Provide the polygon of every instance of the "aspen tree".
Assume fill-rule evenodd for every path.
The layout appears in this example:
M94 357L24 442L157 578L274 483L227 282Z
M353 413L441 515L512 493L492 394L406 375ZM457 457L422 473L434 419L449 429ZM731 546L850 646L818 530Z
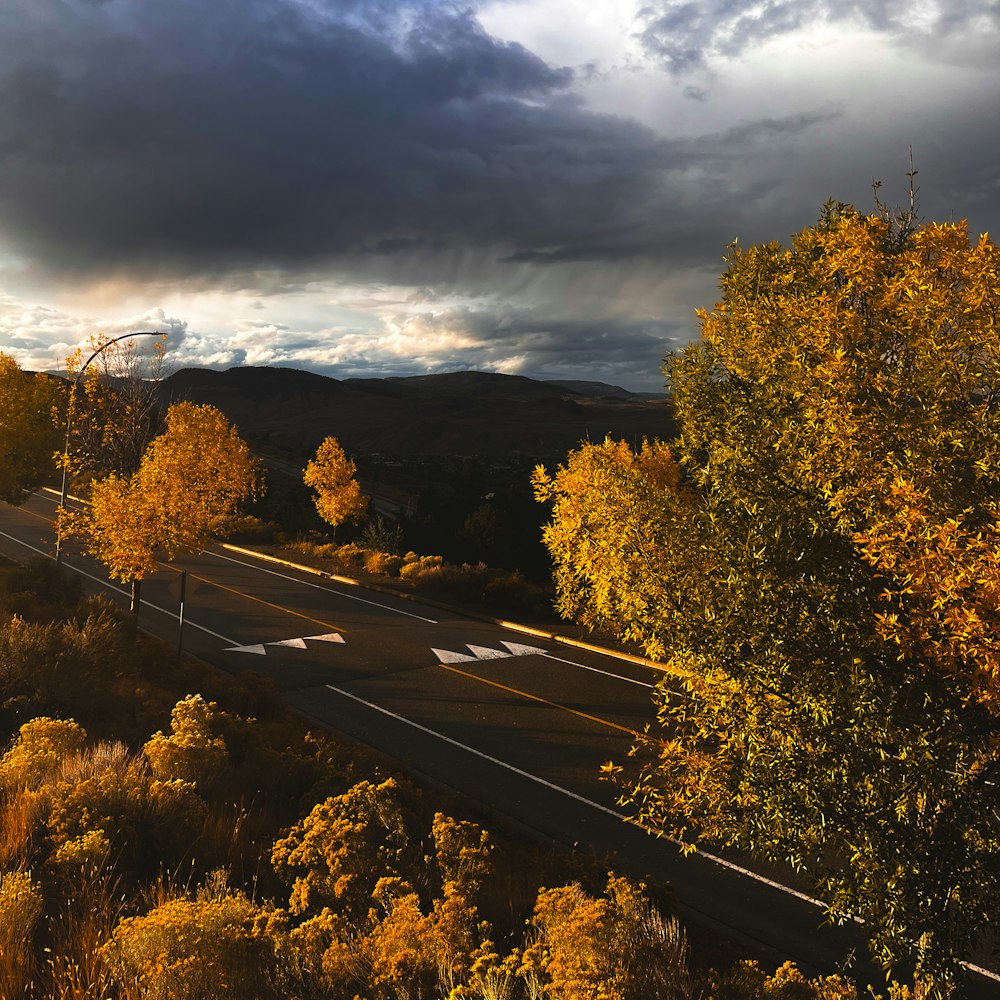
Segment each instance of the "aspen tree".
M215 521L233 513L240 503L255 493L259 479L258 464L236 430L215 407L184 402L172 405L166 413L164 433L154 439L144 453L137 471L129 477L112 474L92 485L90 506L80 512L62 514L60 531L84 537L88 552L105 564L112 578L125 582L140 580L155 570L158 556L170 559L183 552L201 551L209 541Z
M54 420L60 403L57 383L46 375L25 373L12 357L0 352L0 500L17 504L22 503L28 493L55 475L54 455L59 447L59 434Z
M665 368L680 434L670 447L650 444L637 454L615 442L582 447L553 475L536 470L536 496L554 505L546 533L562 612L641 645L667 672L656 696L658 722L630 762L606 765L643 823L692 844L701 839L735 845L766 859L788 862L809 876L835 919L862 916L874 956L888 968L908 964L931 995L946 995L1000 897L1000 819L993 785L1000 749L1000 249L986 236L971 241L965 223L915 225L912 215L864 214L831 202L816 225L797 234L790 245L731 246L719 304L700 314L701 342L668 357Z
M348 457L335 437L327 437L318 448L315 458L307 464L304 474L304 482L314 490L314 501L318 514L335 529L344 521L361 518L368 508L367 499L361 494L359 485L355 478L356 463Z

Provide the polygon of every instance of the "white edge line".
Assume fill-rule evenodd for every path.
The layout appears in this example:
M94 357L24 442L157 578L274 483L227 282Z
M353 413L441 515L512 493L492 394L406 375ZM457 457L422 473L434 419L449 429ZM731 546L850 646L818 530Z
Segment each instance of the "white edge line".
M452 745L534 782L617 819L651 832L645 827L626 815L578 794L458 741L450 737L332 685L326 684L326 688L340 695ZM695 853L710 861L818 907L827 908L824 902L736 864L696 848ZM680 842L669 836L662 838L680 847Z
M642 825L625 815L451 738L332 685L325 685L329 690L426 733L541 785L551 789L613 817L646 830ZM694 852L705 859L816 906L827 909L824 902L696 847ZM655 686L610 673L543 652L544 657L631 683L651 688ZM208 554L321 590L331 589L299 580L206 550ZM1000 982L1000 975L976 964L960 960L960 964L968 970L992 981ZM127 591L69 564L63 563L70 569L107 588L128 597ZM51 558L48 553L0 530L0 535L47 558ZM230 644L237 645L235 641L188 620L185 624ZM434 620L428 619L346 594L344 596L436 624ZM141 603L174 619L179 616L148 601ZM669 842L680 845L674 838L664 837ZM864 923L861 918L854 917L855 922Z
M541 655L549 659L608 677L617 680L643 687L652 690L656 685L606 671L574 661L559 657L549 653L545 652L535 655Z
M124 596L129 596L129 591L110 582L102 579L64 561L63 566L91 580L96 583ZM194 622L186 619L185 627L195 628L233 646L238 645L236 641L224 636ZM4 532L0 531L0 535L46 558L51 558L49 553ZM141 605L166 615L171 618L177 619L178 615L151 602L142 600Z
M397 614L413 618L433 624L438 624L438 621L398 609L388 605L358 597L332 587L319 585L233 558L211 550L207 549L201 554L216 557L260 572L278 577L298 584L341 596L363 603L388 610Z
M440 740L608 815L652 834L649 829L630 817L483 752L460 742L439 732L327 683L326 688L346 698L434 737ZM765 876L699 848L692 852L707 860L752 880L824 910L829 909L825 902ZM973 963L960 960L960 964L967 970L1000 983L1000 975ZM680 847L680 842L668 836L661 836L665 840ZM863 925L866 921L854 915L852 921Z
M629 817L475 749L331 685L325 685L328 689L502 767L623 821L646 829ZM819 907L827 908L824 902L703 850L696 848L695 853L715 863ZM619 680L649 688L656 686L542 652L544 657ZM333 588L322 587L206 550L207 554L315 588L328 591ZM970 962L960 961L961 965L968 970L993 981L1000 982L1000 974ZM127 597L127 591L67 563L67 568ZM436 624L437 622L348 594L344 596ZM189 620L186 624L221 640L235 645L234 641ZM0 532L2 536L48 558L49 554L4 532ZM148 607L174 618L179 616L149 602L143 602ZM86 501L70 495L66 498L82 503ZM674 838L665 837L668 841L680 845ZM864 923L860 918L854 917L855 922ZM57 492L44 487L45 492Z

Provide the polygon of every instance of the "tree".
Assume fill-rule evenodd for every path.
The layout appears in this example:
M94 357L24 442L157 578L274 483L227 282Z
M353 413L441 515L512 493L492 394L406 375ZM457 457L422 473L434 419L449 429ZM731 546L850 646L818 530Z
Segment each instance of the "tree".
M59 447L59 433L54 421L59 405L59 393L56 381L45 375L25 373L12 357L0 352L0 500L16 504L22 503L28 493L52 477L55 471L54 456Z
M329 436L320 445L314 459L307 464L304 474L304 483L315 491L314 500L318 514L334 528L347 520L361 518L367 509L367 499L361 495L359 483L353 478L356 472L356 463L347 457L343 449L334 437Z
M233 513L240 503L258 490L259 465L235 429L215 407L184 402L172 405L166 413L164 433L150 443L135 474L126 477L114 473L93 484L89 507L79 513L66 513L60 516L59 531L85 537L88 552L104 563L112 577L123 582L140 580L156 568L158 552L170 560L182 552L200 551L208 543L214 522Z
M86 349L77 348L66 360L67 375L74 379L82 377L79 390L74 390L69 404L73 409L68 454L71 472L75 474L86 470L98 475L113 473L131 475L136 471L151 440L162 430L163 414L158 397L158 384L163 374L166 334L155 340L151 351L143 351L143 342L131 337L117 341L102 334L90 338ZM91 354L91 364L87 368L87 354Z
M1000 432L999 249L985 236L971 244L965 223L940 225L833 204L786 249L777 243L730 251L719 305L701 316L701 342L667 358L665 369L681 434L671 447L649 444L638 454L614 442L582 447L553 476L535 471L536 496L555 505L546 533L562 612L641 644L667 671L656 697L659 728L638 744L632 765L607 765L644 824L690 843L701 838L739 846L765 858L789 862L809 875L836 919L861 916L874 954L888 968L907 965L931 995L946 995L1000 895L1000 821L991 784L1000 750Z

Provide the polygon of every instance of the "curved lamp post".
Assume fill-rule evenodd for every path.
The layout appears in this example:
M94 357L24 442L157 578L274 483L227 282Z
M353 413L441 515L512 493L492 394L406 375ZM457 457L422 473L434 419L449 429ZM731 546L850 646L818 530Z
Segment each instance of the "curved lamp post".
M114 344L126 339L141 336L164 336L161 331L143 331L121 335L106 342L93 352L75 376L70 392L67 408L67 414L65 444L63 456L63 463L61 493L58 513L62 515L66 503L68 487L68 460L76 391L81 377L92 362L105 350ZM56 541L56 561L59 566L62 560L61 533L57 528Z

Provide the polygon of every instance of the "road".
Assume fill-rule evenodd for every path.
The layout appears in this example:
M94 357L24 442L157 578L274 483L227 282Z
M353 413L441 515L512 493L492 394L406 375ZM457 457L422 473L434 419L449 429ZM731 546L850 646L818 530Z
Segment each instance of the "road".
M315 721L397 758L409 773L469 798L494 818L556 842L607 855L618 870L672 885L681 919L716 930L767 963L793 959L809 976L843 969L865 950L857 926L826 927L821 906L793 884L790 872L753 873L743 859L701 852L684 858L670 842L648 836L619 813L614 788L598 779L600 764L625 757L634 733L654 718L649 693L658 678L653 668L607 655L559 645L446 610L354 586L215 546L203 553L184 558L143 581L140 625L173 645L178 634L179 571L187 570L184 651L232 673L250 669L272 679L290 705ZM19 560L53 552L52 520L57 498L39 493L19 509L0 504L0 553ZM87 585L128 601L125 588L109 584L100 567L68 548L66 568L82 574ZM973 976L967 997L1000 996L1000 977ZM851 973L879 985L881 973L858 961Z

